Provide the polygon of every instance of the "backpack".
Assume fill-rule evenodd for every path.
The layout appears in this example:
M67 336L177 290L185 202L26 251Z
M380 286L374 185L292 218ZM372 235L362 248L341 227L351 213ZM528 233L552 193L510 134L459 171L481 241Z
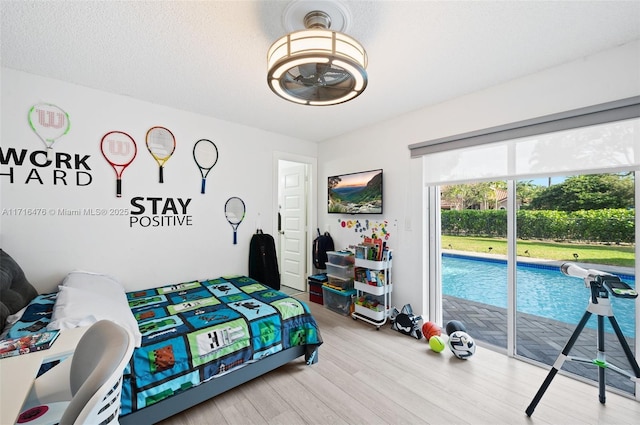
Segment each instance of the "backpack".
M335 249L333 240L328 231L321 235L318 228L318 236L313 242L312 253L313 263L316 268L322 270L326 269L326 263L328 259L327 251L332 251Z
M423 337L419 322L422 320L422 317L414 315L410 304L406 304L399 313L395 307L391 313L392 329L404 334L420 339Z
M277 260L274 238L268 234L264 234L262 230L258 229L256 233L252 236L250 243L249 256L249 277L274 289L280 290L280 275Z

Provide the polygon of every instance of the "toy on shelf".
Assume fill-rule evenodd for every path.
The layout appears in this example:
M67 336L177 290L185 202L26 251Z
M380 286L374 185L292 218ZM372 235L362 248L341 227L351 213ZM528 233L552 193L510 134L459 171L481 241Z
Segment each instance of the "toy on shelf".
M357 247L356 248L354 275L354 287L356 291L356 296L354 310L352 316L354 320L359 319L371 324L375 325L378 330L388 320L391 309L391 294L393 287L391 280L391 271L392 265L391 256L392 251L386 247L381 246L379 251L381 254L380 260L371 260L364 258L359 258Z

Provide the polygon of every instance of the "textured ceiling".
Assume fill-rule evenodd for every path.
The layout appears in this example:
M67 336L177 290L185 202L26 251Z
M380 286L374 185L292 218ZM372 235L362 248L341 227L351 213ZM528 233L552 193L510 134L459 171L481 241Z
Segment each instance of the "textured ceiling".
M276 97L266 85L266 53L272 42L287 32L282 17L288 1L1 1L1 62L2 66L198 113L311 141L320 141L412 111L614 47L640 38L640 1L342 1L351 15L347 33L365 45L369 58L369 85L361 96L348 103L327 107L312 107L293 104ZM324 1L309 0L320 7Z

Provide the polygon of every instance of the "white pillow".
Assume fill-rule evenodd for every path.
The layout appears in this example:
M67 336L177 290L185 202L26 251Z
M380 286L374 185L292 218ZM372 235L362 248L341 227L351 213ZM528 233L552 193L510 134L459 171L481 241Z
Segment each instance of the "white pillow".
M130 330L134 337L136 347L140 347L142 336L128 303L124 289L118 282L108 276L90 273L78 272L71 272L59 287L59 291L53 308L52 319L46 329L68 329L81 326L86 326L103 319L110 320Z
M116 278L109 275L92 272L75 270L69 273L64 279L61 285L63 286L72 287L94 291L100 291L104 288L106 292L113 290L122 290L124 293L124 287Z

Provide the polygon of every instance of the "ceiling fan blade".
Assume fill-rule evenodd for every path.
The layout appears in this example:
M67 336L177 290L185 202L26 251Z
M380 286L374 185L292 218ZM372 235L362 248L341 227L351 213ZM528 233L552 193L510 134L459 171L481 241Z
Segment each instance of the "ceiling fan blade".
M301 76L305 78L309 78L312 77L317 74L317 68L316 64L302 64L297 67L298 70Z
M284 91L298 98L314 101L326 101L336 97L346 95L353 90L353 83L349 80L344 80L341 84L325 85L310 85L299 82L300 81L287 80L282 83L282 87Z

